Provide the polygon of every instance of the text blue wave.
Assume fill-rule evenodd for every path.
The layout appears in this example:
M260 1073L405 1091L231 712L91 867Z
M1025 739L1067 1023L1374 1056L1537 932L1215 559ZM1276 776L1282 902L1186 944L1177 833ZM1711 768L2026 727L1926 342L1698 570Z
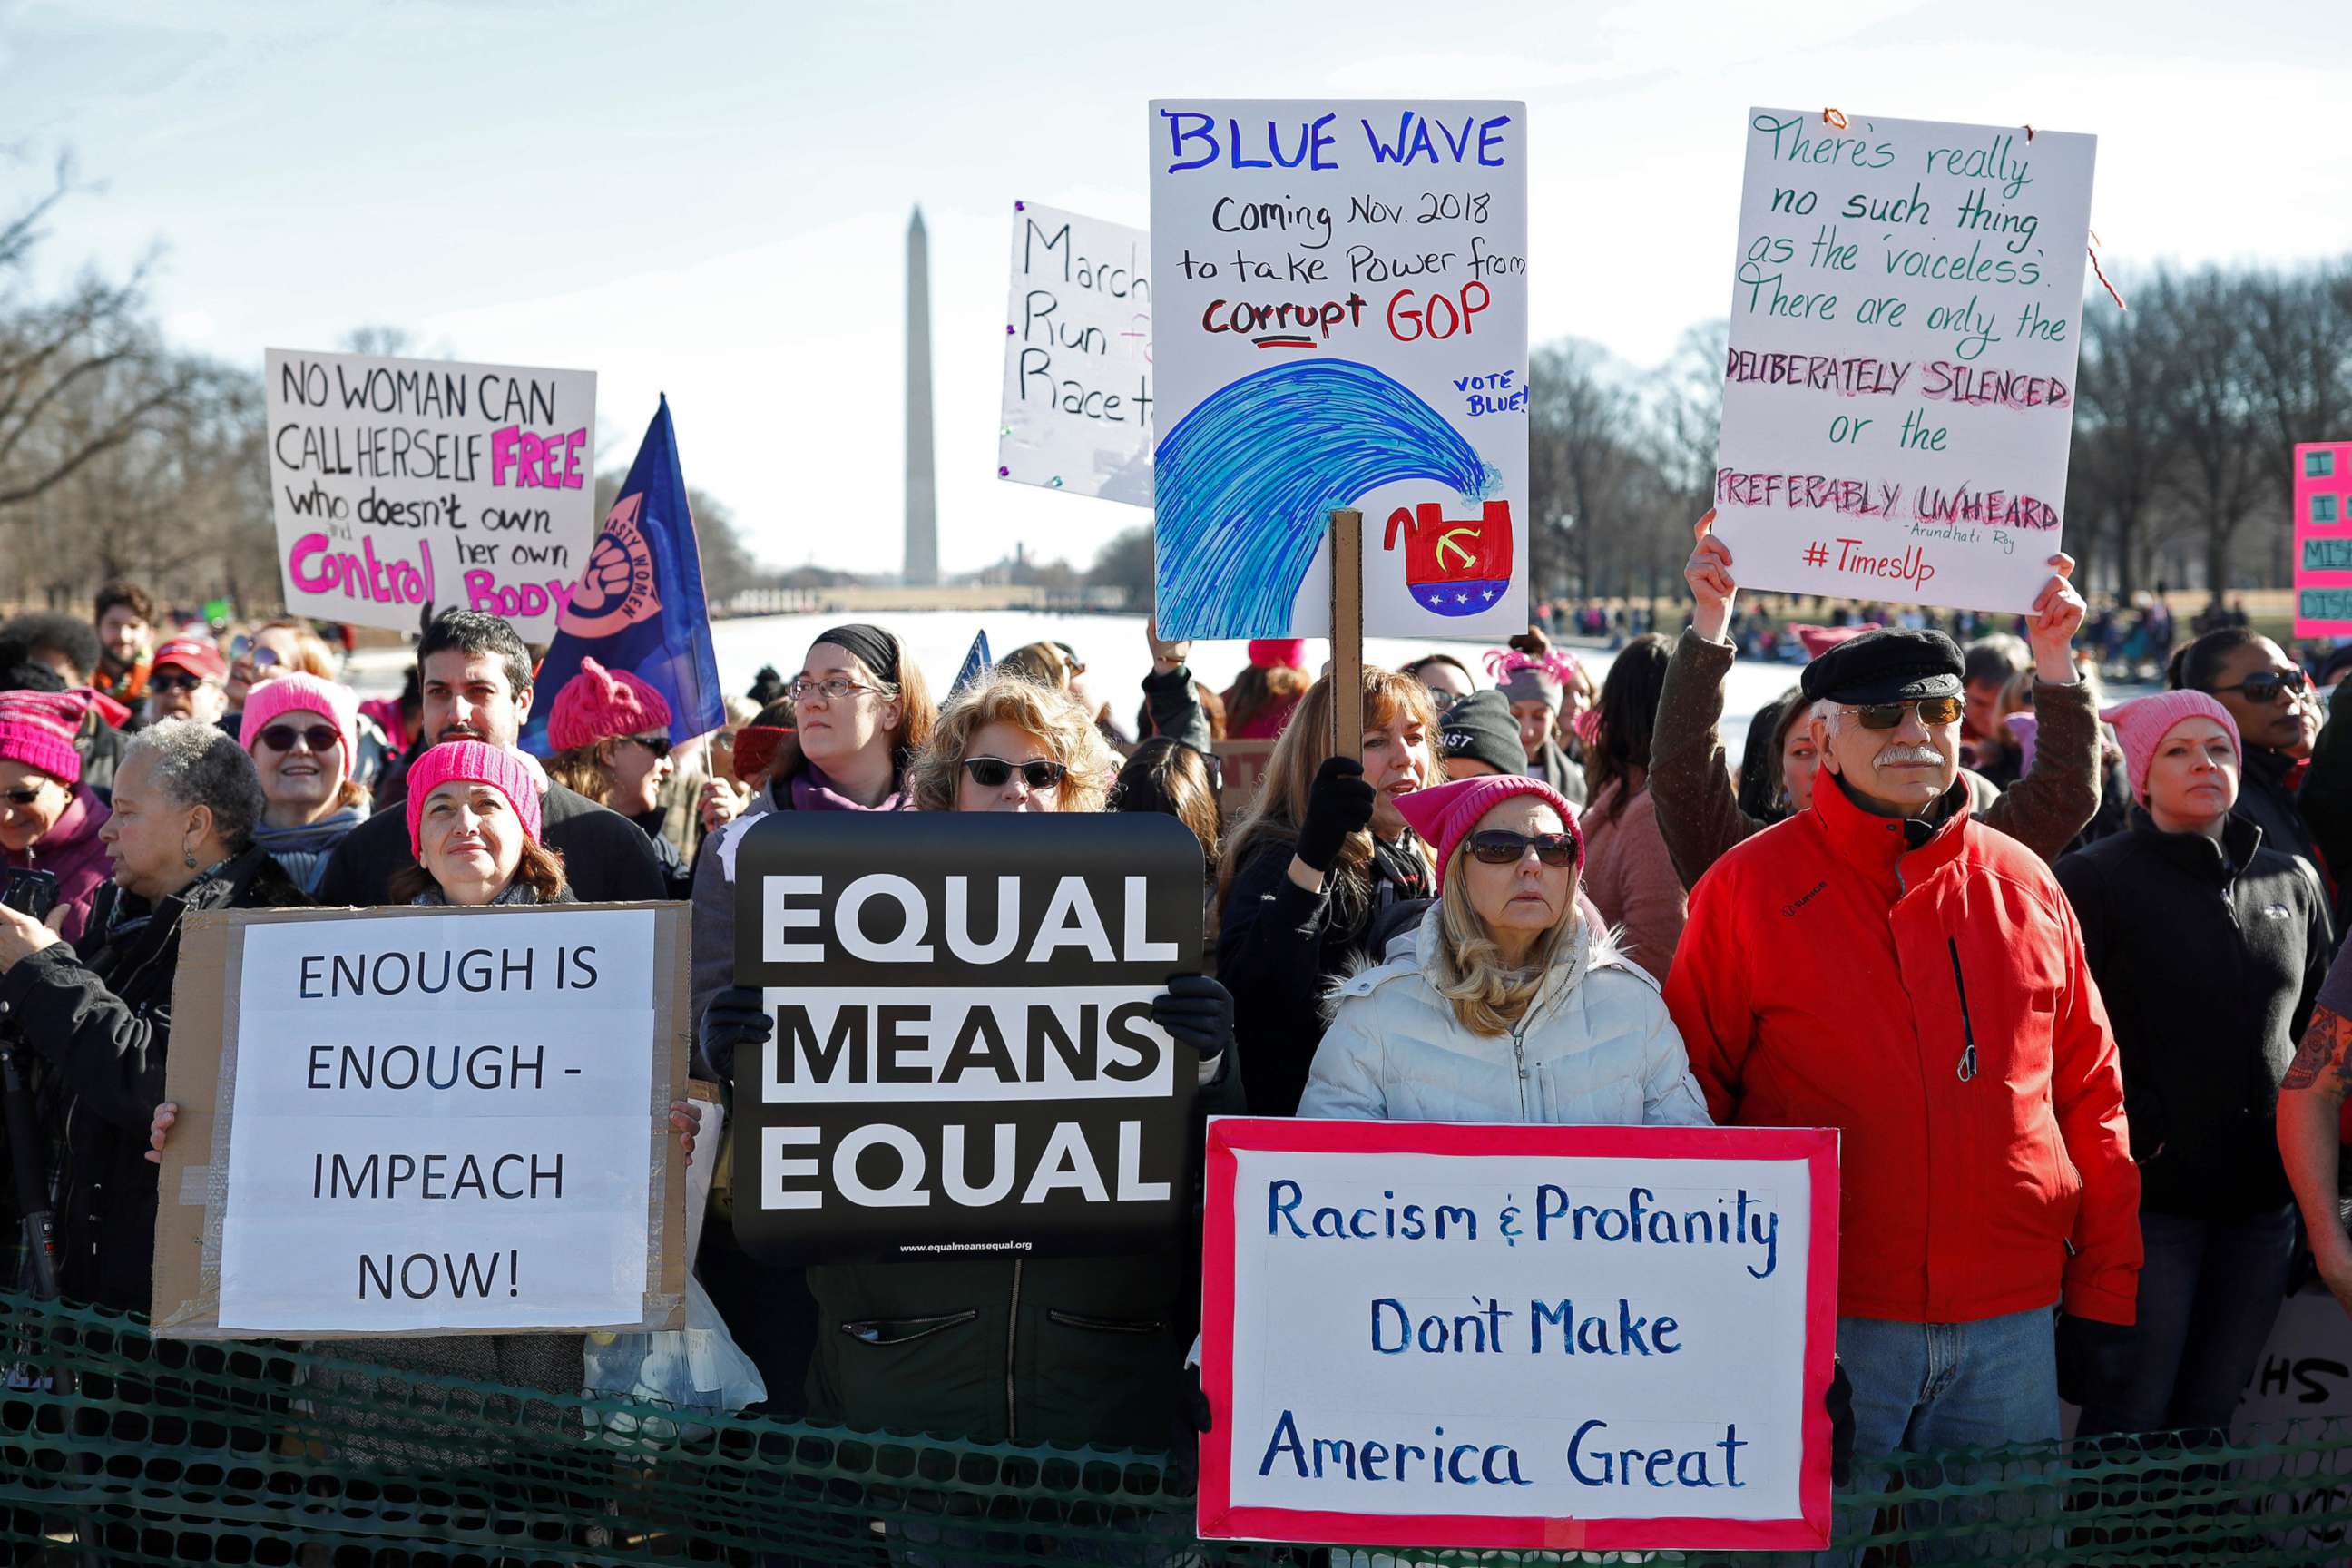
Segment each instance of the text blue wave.
M1496 489L1501 479L1454 427L1409 389L1372 367L1341 359L1281 363L1228 384L1195 407L1157 443L1155 473L1156 610L1163 635L1223 639L1286 634L1295 598L1328 528L1328 514L1393 481L1422 478L1447 484L1467 503Z

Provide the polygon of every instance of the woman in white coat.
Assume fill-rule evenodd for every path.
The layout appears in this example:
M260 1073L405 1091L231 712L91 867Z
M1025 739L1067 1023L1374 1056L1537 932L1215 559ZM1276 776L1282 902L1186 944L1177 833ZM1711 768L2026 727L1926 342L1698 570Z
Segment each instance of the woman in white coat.
M1318 1051L1297 1115L1317 1118L1603 1125L1709 1125L1709 1118L1656 982L1578 917L1576 898L1582 846L1574 808L1541 780L1500 774L1466 779L1402 796L1396 805L1421 837L1436 847L1442 894L1414 931L1391 942L1382 962L1344 978L1332 989L1333 1018Z

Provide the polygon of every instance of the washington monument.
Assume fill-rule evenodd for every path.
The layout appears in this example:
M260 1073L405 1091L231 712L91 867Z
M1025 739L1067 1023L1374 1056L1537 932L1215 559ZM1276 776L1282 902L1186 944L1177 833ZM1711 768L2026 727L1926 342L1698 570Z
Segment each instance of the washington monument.
M939 582L929 308L927 233L919 205L911 216L907 241L907 367L904 584L915 586L935 585Z

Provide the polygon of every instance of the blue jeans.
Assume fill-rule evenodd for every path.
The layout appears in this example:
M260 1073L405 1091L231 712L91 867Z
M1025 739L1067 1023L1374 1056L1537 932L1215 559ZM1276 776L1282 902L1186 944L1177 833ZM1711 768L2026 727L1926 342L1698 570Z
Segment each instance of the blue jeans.
M2081 1435L2137 1434L2183 1428L2209 1433L2226 1429L2281 1310L2294 1251L2295 1217L2292 1207L2227 1222L2144 1211L2140 1217L2146 1258L2139 1279L2132 1377L2127 1392L2113 1402L2085 1405L2078 1429Z
M2060 1434L2053 1310L2043 1308L1967 1323L1927 1324L1843 1317L1838 1321L1838 1352L1852 1384L1857 1460L2056 1440ZM2046 1543L2059 1509L2055 1490L2011 1489L1999 1504L1965 1497L1941 1502L1914 1500L1906 1506L1905 1530L1958 1530L1968 1533L1914 1542L1912 1562L2026 1557ZM1992 1479L1993 1464L1949 1463L1917 1467L1915 1482L1966 1485ZM1861 1525L1841 1512L1840 1534ZM2013 1460L2005 1467L2015 1479L2020 1467Z

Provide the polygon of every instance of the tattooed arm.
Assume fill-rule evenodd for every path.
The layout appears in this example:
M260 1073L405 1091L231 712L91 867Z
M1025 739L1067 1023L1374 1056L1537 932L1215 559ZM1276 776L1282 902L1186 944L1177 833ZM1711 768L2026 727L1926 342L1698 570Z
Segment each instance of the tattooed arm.
M2337 1212L2341 1110L2352 1084L2352 1021L2322 1004L2314 1008L2311 1020L2280 1089L2276 1112L2276 1131L2284 1166L2301 1209L2320 1275L2348 1314L2352 1314L2352 1242Z

